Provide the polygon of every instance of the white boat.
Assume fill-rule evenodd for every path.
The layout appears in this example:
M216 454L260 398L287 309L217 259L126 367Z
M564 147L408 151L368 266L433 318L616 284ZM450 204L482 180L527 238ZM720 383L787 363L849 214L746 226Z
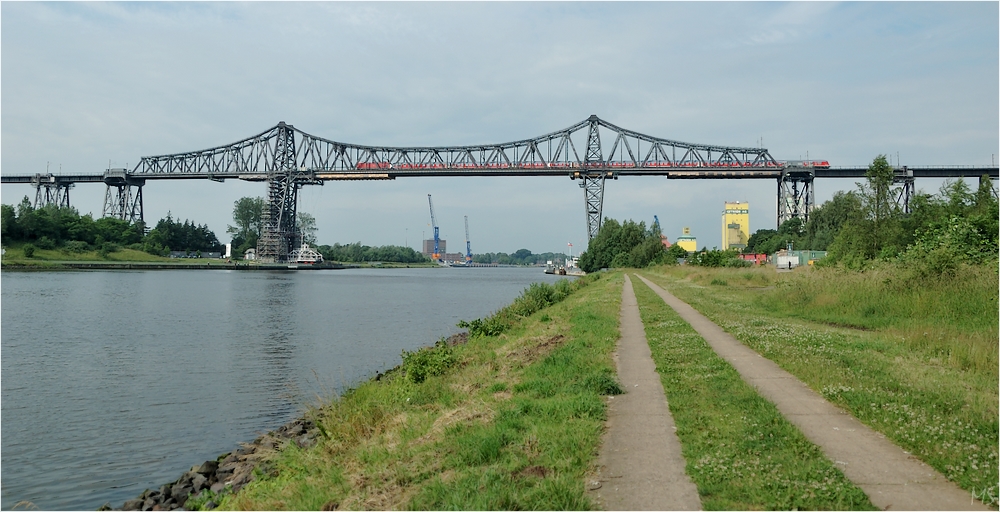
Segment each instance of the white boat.
M323 256L317 251L306 244L303 244L299 249L295 249L290 252L288 259L289 263L311 265L319 264L323 262Z
M570 257L565 267L565 275L574 276L582 276L587 274L583 270L578 267L578 258L574 257Z
M556 267L551 260L548 260L544 272L546 274L556 274L557 269L556 268Z

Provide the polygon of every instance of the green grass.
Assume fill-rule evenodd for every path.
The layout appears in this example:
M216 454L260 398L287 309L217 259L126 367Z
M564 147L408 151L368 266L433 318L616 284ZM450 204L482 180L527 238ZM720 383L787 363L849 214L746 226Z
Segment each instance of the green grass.
M160 262L176 264L225 264L224 260L209 258L171 258L158 256L132 249L124 248L108 253L107 257L103 257L95 250L80 252L72 252L61 249L42 249L36 248L31 258L24 257L22 250L19 246L14 247L5 247L6 252L3 256L3 264L41 265L74 262Z
M998 497L998 394L996 280L993 268L965 268L948 280L911 282L903 269L882 268L876 272L847 273L833 269L809 269L777 275L772 269L720 269L662 268L645 275L691 305L749 347L780 365L818 392L970 492L991 497ZM727 279L729 287L711 286L711 280ZM987 498L988 504L996 505L996 498ZM738 279L750 271L751 279Z
M687 464L686 471L696 485L706 510L815 509L857 510L874 508L863 491L856 487L770 403L744 382L733 367L719 357L704 340L647 286L637 279L633 279L648 342L667 397Z
M573 292L565 300L529 316L497 336L472 336L467 344L450 348L453 361L440 375L427 374L419 384L396 369L377 382L370 381L309 412L323 427L326 436L314 447L304 451L290 446L271 456L271 471L221 503L222 508L249 509L411 509L592 509L584 490L585 478L596 457L605 418L603 394L617 390L611 355L617 341L621 275L587 280L594 283Z

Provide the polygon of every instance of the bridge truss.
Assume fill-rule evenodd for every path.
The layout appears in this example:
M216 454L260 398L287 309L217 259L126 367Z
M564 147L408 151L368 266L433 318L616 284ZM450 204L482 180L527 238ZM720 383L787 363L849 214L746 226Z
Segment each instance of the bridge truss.
M623 175L666 174L672 170L680 176L693 170L736 172L741 174L767 172L766 177L779 177L783 167L765 149L692 144L655 137L628 130L593 116L565 129L534 138L499 144L433 147L398 147L362 145L337 142L309 134L283 122L269 130L235 143L206 150L142 158L131 174L148 178L196 176L218 179L234 178L267 181L269 190L263 231L257 257L272 261L282 261L290 250L297 246L299 237L295 222L295 200L299 187L331 180L380 180L420 176L506 176L561 175L580 180L584 190L588 237L595 237L601 223L605 180Z
M289 252L299 246L301 234L296 224L297 193L302 186L319 185L332 180L390 180L402 177L463 176L569 176L583 187L588 237L595 237L601 225L605 180L626 176L665 176L672 179L775 179L778 184L778 223L797 216L807 220L813 205L813 180L817 177L864 177L864 168L829 169L827 162L776 161L765 148L734 147L688 143L651 136L623 128L593 116L570 127L533 138L497 144L431 147L399 147L350 144L317 137L283 122L268 130L234 143L198 151L143 157L133 170L110 169L102 175L58 176L49 175L3 176L3 183L33 183L37 190L36 203L68 204L68 189L74 182L103 182L108 186L103 214L133 221L142 220L142 188L148 180L169 179L238 179L268 183L262 233L256 254L265 261L285 261ZM907 203L913 194L913 176L977 176L985 173L996 178L997 167L954 169L935 168L902 170L897 181L903 184L899 200Z

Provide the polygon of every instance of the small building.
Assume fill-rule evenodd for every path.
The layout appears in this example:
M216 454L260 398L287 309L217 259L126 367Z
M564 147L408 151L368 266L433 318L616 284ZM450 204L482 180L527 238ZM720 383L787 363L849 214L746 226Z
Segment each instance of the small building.
M254 248L249 248L245 251L244 255L244 259L247 260L256 260L256 249Z
M697 241L696 237L690 235L690 227L684 227L682 231L683 234L677 238L676 244L690 253L697 252Z

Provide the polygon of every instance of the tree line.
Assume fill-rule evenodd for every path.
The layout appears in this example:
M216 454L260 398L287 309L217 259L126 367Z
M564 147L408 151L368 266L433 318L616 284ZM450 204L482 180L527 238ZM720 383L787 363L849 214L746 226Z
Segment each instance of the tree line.
M349 244L320 245L316 248L323 256L324 260L331 261L360 263L367 262L425 263L430 262L429 258L409 247L389 245L385 246L371 246L363 245L359 242Z
M530 250L522 248L512 253L496 252L489 252L473 255L473 262L485 264L518 265L541 265L545 264L549 261L565 261L567 257L566 254L549 252L534 254Z
M198 225L189 220L181 222L173 219L170 213L148 232L143 222L130 223L121 219L109 218L93 219L92 214L80 215L75 208L50 205L35 209L28 198L24 198L18 206L0 205L0 237L4 245L22 244L26 253L39 249L61 249L67 252L74 253L96 250L104 254L116 251L124 247L164 256L168 255L170 251L203 252L221 252L223 248L216 236L206 225Z
M905 213L896 201L901 189L893 184L893 169L884 155L878 155L868 168L864 182L857 184L857 190L838 193L811 212L807 223L796 217L785 221L777 230L761 229L752 234L743 252L772 254L791 245L792 249L827 251L823 264L860 268L875 260L907 262L931 272L945 272L962 263L977 264L997 261L1000 226L997 196L987 176L974 191L962 180L947 180L937 194L918 193L910 200L910 213ZM607 267L643 267L650 264L675 263L678 258L685 258L689 264L708 266L745 266L737 250L702 250L689 254L675 245L668 250L663 249L657 228L646 228L644 223L606 219L599 232L581 256L581 268L588 272Z
M757 230L750 239L744 252L772 253L791 244L793 248L828 251L826 264L840 263L850 268L860 268L870 261L877 260L936 261L936 264L979 263L997 259L1000 226L997 196L988 177L983 178L975 191L963 180L947 180L936 194L920 192L910 199L910 213L905 212L896 201L901 189L893 184L893 171L884 155L880 155L870 164L864 183L857 183L857 190L838 193L810 214L808 223L796 218L786 221L776 230Z

